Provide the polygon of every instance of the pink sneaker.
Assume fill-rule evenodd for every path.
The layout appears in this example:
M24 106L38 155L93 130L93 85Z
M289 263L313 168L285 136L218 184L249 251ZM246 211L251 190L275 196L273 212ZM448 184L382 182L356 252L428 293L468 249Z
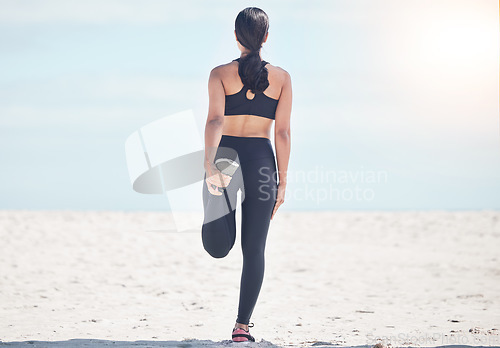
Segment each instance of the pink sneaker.
M246 342L250 341L255 342L255 338L254 337L250 335L249 331L246 330L242 328L234 328L232 334L232 341L235 342ZM255 324L251 323L247 326L249 327L253 327L254 325Z

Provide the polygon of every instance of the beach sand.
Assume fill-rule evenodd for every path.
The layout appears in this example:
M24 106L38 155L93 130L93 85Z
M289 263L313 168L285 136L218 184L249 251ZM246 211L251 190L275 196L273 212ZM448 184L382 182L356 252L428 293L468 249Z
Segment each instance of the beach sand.
M449 345L500 346L500 211L459 212L298 212L280 211L271 223L266 248L266 266L264 282L251 320L255 325L250 331L257 341L245 346L372 346L379 342L387 346L435 347ZM0 256L0 345L40 347L138 347L159 347L236 346L230 340L237 313L242 260L239 230L234 248L224 259L213 259L203 248L200 231L175 233L172 229L172 218L169 212L39 211L0 211L0 234L2 245Z

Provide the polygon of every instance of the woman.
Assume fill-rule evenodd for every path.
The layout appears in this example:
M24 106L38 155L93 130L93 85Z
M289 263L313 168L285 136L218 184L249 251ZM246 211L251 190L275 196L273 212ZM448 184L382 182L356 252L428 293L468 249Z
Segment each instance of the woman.
M229 63L212 68L209 79L209 109L205 132L205 174L203 186L203 199L205 215L202 231L203 245L210 255L217 258L225 257L234 245L236 235L235 212L236 191L241 190L241 239L243 258L238 314L232 334L233 342L256 341L249 333L249 321L262 285L264 273L264 250L270 222L280 205L284 202L286 179L290 150L290 119L292 99L291 77L286 70L263 61L260 55L261 46L267 40L269 23L267 14L259 8L249 7L240 12L235 21L235 38L242 55ZM234 174L222 173L217 162L220 158L233 169ZM275 120L275 139L276 159L270 140L270 131Z

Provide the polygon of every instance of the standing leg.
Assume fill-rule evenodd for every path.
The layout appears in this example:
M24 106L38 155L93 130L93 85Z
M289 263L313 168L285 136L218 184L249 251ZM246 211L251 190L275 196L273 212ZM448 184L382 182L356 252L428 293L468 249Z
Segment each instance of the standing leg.
M237 323L248 324L259 295L263 281L265 265L265 246L273 208L276 200L277 188L277 179L275 157L269 157L251 160L242 164L244 183L244 192L242 192L242 213L241 242L243 254L243 266L241 279L239 305Z

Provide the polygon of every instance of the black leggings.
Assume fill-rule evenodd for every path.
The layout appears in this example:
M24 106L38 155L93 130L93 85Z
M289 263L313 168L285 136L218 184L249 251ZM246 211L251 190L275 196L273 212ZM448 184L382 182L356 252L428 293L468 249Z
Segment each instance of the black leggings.
M203 187L204 220L202 230L202 239L205 250L214 258L224 258L234 246L236 235L236 223L235 219L237 191L241 189L241 244L243 255L243 264L240 287L239 307L236 322L248 325L263 282L265 263L264 253L271 215L275 204L277 191L277 178L275 158L270 139L262 137L243 137L222 135L214 161L222 157L229 158L236 161L240 166L234 174L224 193L220 196L213 195L208 191L205 172Z

